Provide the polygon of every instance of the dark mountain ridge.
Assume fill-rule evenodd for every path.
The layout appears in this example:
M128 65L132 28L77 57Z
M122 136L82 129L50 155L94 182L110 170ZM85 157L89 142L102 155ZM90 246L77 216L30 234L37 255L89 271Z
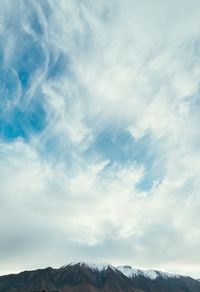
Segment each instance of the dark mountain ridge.
M157 271L145 271L133 269L129 266L114 267L111 265L91 265L84 263L76 263L67 265L58 269L54 269L50 267L45 269L40 269L33 271L25 271L18 274L13 274L2 276L0 278L0 292L101 292L99 291L106 292L156 292L200 292L200 282L192 278L179 275L174 275Z

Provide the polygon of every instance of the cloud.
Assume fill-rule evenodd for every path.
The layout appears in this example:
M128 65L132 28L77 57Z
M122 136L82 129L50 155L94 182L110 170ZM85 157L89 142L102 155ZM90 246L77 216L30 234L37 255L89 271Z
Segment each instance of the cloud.
M10 272L50 265L58 266L76 260L102 261L120 264L124 263L143 268L154 268L196 275L199 267L198 247L199 243L199 145L199 76L200 72L199 53L199 3L195 2L179 1L164 3L157 1L122 1L81 2L67 1L22 1L2 1L0 35L0 138L0 200L1 204L0 221L2 239L0 245L1 264L0 273Z

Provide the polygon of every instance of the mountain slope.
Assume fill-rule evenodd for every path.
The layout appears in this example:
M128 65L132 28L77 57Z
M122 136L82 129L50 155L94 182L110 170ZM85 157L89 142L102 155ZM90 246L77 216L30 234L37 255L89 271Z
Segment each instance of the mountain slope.
M113 267L109 265L101 269L91 267L83 263L80 263L72 265L72 264L66 266L59 269L55 269L49 268L41 270L31 271L26 271L19 274L11 275L4 276L0 277L0 292L37 292L41 291L56 292L63 292L67 291L80 292L90 292L102 291L106 292L113 291L119 292L124 291L137 292L141 292L142 290L134 288L132 280L127 277L119 271Z
M157 292L155 291L164 292L196 292L200 291L200 286L198 280L192 279L194 278L174 274L164 273L159 271L151 270L142 271L142 270L133 269L129 266L120 266L122 267L118 267L118 269L133 281L135 287L138 287L143 290L149 292Z
M156 271L145 271L133 269L129 266L114 267L111 265L91 265L84 263L78 263L74 264L70 264L59 269L49 268L22 272L18 274L13 274L0 277L0 292L79 292L111 292L109 291L118 292L196 292L200 292L200 282L189 277L185 277L178 275L173 275Z

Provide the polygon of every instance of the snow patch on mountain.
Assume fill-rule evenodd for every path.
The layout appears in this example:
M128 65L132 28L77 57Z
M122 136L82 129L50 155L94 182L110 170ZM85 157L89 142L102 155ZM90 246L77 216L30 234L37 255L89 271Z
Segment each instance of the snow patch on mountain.
M113 270L116 270L116 268L110 264L106 263L99 263L83 262L71 262L70 264L62 267L63 268L67 267L68 266L72 266L79 265L79 266L88 268L92 270L100 271L107 270L109 268Z
M91 263L87 263L82 262L78 263L82 266L84 266L88 267L93 270L97 270L100 271L105 270L109 268L113 270L116 270L116 268L110 264L106 263L95 263L97 264Z
M177 274L172 274L155 270L143 270L132 268L132 267L128 265L120 266L116 266L116 267L110 264L106 263L78 262L71 262L71 263L67 265L62 267L62 268L66 268L66 267L78 265L81 267L85 267L90 269L94 271L103 271L108 269L109 268L113 270L114 271L119 271L129 278L132 278L138 276L142 276L150 279L153 280L160 277L164 279L171 278L179 278L182 276Z
M163 279L172 278L179 278L182 276L180 275L167 273L159 271L153 270L145 270L135 269L130 266L119 266L116 268L126 276L130 278L137 276L143 276L149 278L153 280L159 277L162 277Z

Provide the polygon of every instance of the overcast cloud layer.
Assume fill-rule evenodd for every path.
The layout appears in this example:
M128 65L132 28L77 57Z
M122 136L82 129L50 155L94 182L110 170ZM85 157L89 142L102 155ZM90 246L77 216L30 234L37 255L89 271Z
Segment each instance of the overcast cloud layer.
M200 2L196 0L141 0L106 1L42 0L1 0L0 21L0 257L0 274L49 266L58 267L72 261L109 262L113 264L127 264L141 268L153 268L200 277L200 177L200 83Z

